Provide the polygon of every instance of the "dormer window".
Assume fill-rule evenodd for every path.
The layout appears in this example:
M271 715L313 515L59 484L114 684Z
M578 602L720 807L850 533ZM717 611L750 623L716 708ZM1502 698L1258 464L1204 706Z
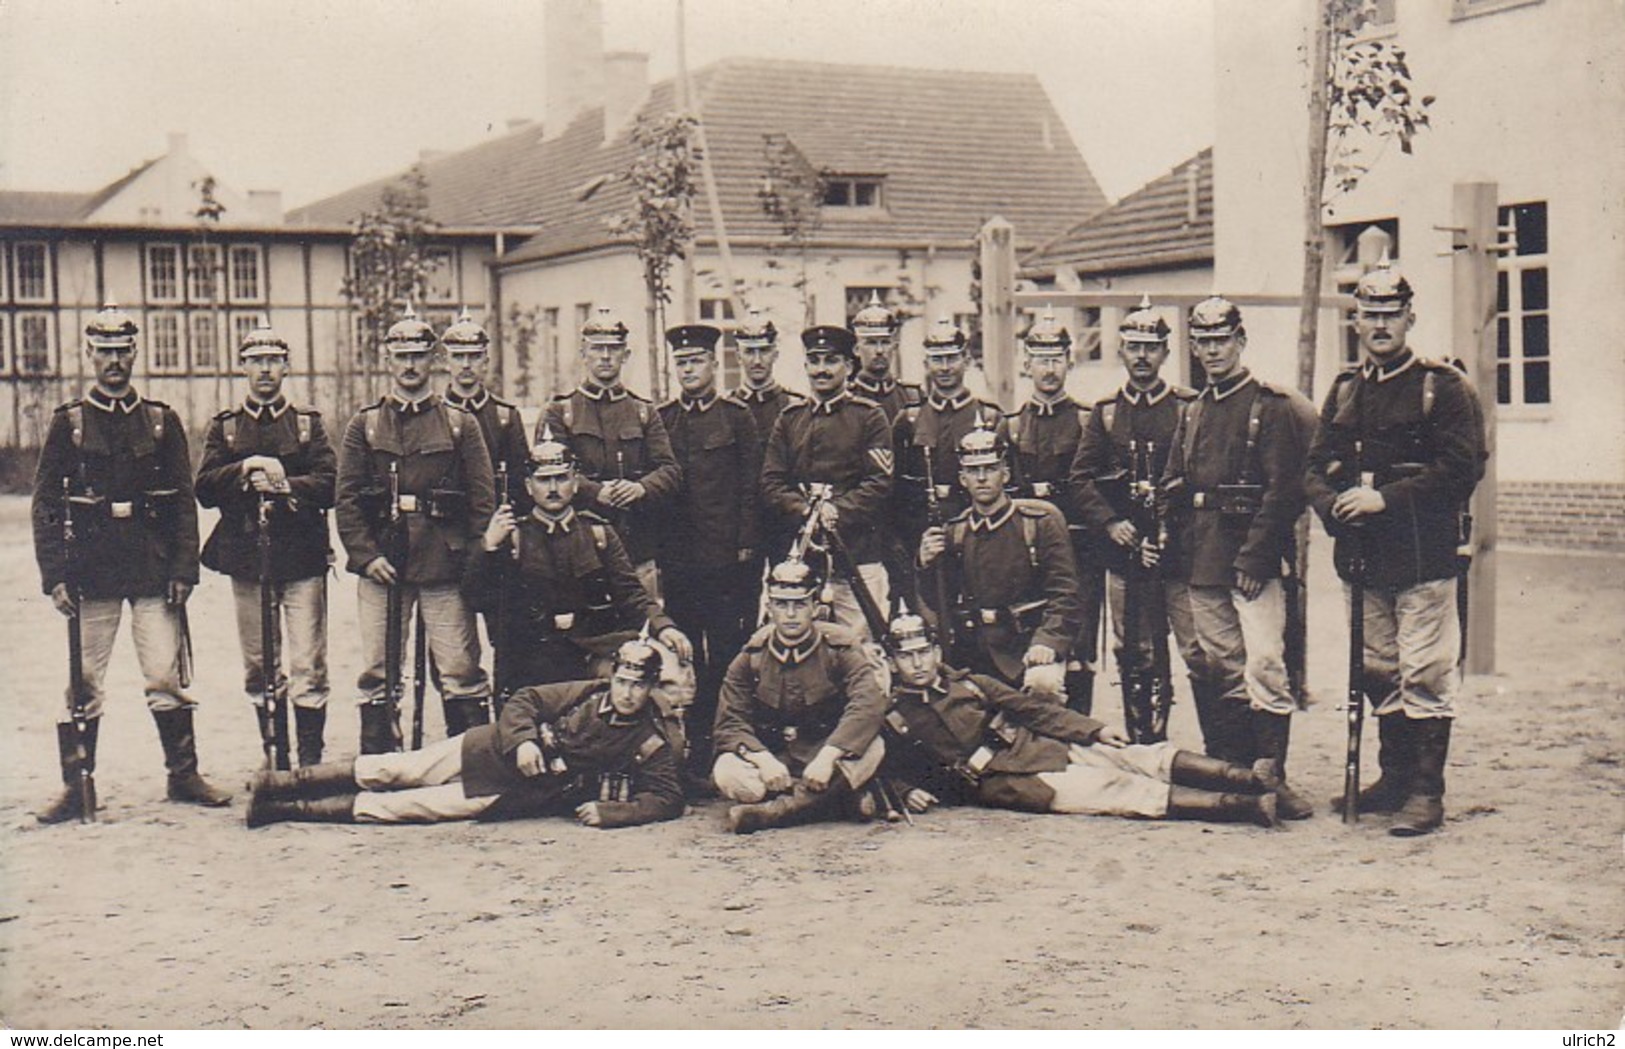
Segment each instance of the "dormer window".
M830 175L825 177L825 190L823 204L827 207L878 209L884 208L883 177L872 176Z

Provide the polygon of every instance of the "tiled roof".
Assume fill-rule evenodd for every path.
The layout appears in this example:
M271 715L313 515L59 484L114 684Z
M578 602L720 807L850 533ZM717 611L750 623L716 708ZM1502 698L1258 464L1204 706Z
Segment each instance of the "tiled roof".
M87 203L95 194L89 193L34 191L0 191L0 226L59 226L76 222L82 217Z
M1060 232L1060 218L1091 214L1106 200L1037 79L1029 75L935 71L754 59L727 59L694 74L729 238L748 241L779 236L756 196L765 171L764 137L785 134L815 167L829 173L884 175L884 210L848 215L827 207L814 240L853 245L948 244L967 242L987 219L1000 214L1014 225L1020 245L1035 245ZM494 141L425 162L432 219L447 227L531 226L540 231L509 257L515 261L556 256L612 243L608 219L628 206L629 188L614 177L628 168L633 151L627 127L604 145L602 109L580 116L557 138L544 140L541 126L527 126ZM343 225L376 203L389 178L352 189L290 213L289 222L324 226ZM655 83L642 112L656 115L672 109L673 83ZM702 240L712 236L703 194L695 212Z
M1077 223L1021 261L1021 273L1030 276L1050 276L1059 268L1071 268L1081 275L1170 267L1214 260L1214 190L1212 152L1210 147L1103 211Z

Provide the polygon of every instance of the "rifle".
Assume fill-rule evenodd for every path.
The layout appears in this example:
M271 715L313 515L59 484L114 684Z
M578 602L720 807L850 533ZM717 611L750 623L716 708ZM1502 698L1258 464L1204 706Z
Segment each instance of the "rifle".
M63 504L64 579L73 605L73 612L68 618L70 716L74 733L80 820L87 823L96 821L96 791L90 763L88 740L90 731L87 707L88 700L84 677L81 622L80 615L81 598L74 569L76 534L72 511L75 499L71 491L71 479L64 475L62 484ZM89 505L94 501L88 497L84 501Z
M946 568L946 555L938 558L932 569L934 589L934 611L937 622L938 640L945 654L952 649L952 612ZM928 444L922 446L926 478L927 519L930 526L941 528L944 524L944 517L934 481L933 448Z
M280 689L278 639L279 611L272 565L272 549L270 520L273 503L272 496L262 492L258 500L259 607L261 622L261 665L263 706L262 743L266 753L267 768L285 772L290 769L288 712Z
M1307 635L1303 571L1307 564L1300 552L1306 547L1298 541L1300 531L1307 539L1307 514L1292 527L1283 554L1283 591L1285 603L1284 650L1283 654L1289 689L1298 710L1307 710L1310 706L1306 681Z
M1349 591L1349 647L1348 690L1345 707L1347 719L1347 746L1344 775L1343 822L1348 825L1357 824L1359 808L1360 753L1365 708L1364 671L1364 575L1366 570L1363 527L1359 520L1350 523L1348 538L1350 552ZM1352 476L1355 487L1366 483L1363 456L1363 389L1357 384L1354 394L1354 419L1355 433L1352 448Z
M422 748L424 710L428 677L428 662L426 629L421 600L417 604L413 631L414 653L412 730L411 749L418 750Z
M402 583L398 575L396 581L387 587L385 637L385 715L391 739L391 750L401 750L401 734L399 722L399 709L404 696L403 666L404 658L404 636ZM389 475L388 486L389 502L386 551L397 573L404 572L404 559L397 556L407 543L400 541L404 525L401 503L399 463L391 460L388 470Z
M1168 712L1166 649L1160 638L1143 638L1145 589L1155 583L1154 573L1140 559L1137 547L1131 554L1124 580L1123 631L1123 651L1126 667L1122 667L1125 729L1134 743L1153 743L1165 740ZM1162 518L1154 474L1155 442L1130 440L1129 502L1138 526L1161 547L1166 545L1166 523ZM1150 661L1144 658L1144 644L1150 639L1154 653Z
M492 720L497 721L508 697L508 631L511 613L508 572L499 575L497 594L497 604L492 642L494 690L492 700ZM496 470L499 510L511 505L508 464L504 461L499 463ZM512 556L517 562L520 552L516 540L512 544Z

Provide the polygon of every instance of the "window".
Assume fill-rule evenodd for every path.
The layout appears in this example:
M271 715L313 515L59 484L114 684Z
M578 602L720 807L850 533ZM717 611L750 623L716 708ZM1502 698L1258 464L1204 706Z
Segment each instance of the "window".
M16 301L21 302L48 302L52 299L48 247L44 242L19 242L15 246Z
M217 300L217 290L220 286L222 265L219 245L192 245L188 251L188 266L190 294L191 301L198 303L210 303Z
M710 298L699 300L699 315L701 320L721 329L725 336L718 348L719 371L717 378L719 389L726 390L737 387L742 380L737 348L727 335L738 327L732 299L726 298Z
M872 297L877 297L882 304L890 304L893 288L877 286L847 286L845 290L845 324L849 327L856 314L868 304Z
M1337 292L1351 294L1361 276L1380 261L1385 251L1393 265L1399 265L1399 227L1397 218L1387 218L1338 226L1330 231L1332 239L1332 275ZM1339 319L1339 335L1341 350L1341 367L1347 367L1359 363L1361 354L1360 344L1350 316L1346 311Z
M824 205L830 207L877 209L883 207L883 179L876 177L833 176L825 179Z
M7 279L8 247L5 242L0 241L0 303L9 300L10 286Z
M150 244L146 246L147 264L147 302L178 302L181 297L180 250L178 246L167 244Z
M574 308L575 329L578 336L593 317L593 305L589 302L584 303L577 303Z
M195 312L190 315L189 321L193 371L211 373L221 370L219 347L218 328L215 315L211 312Z
M233 351L243 343L255 328L266 322L264 313L256 311L234 311L231 316L231 330Z
M1457 21L1542 2L1542 0L1453 0L1451 14L1452 20Z
M54 372L54 347L52 315L47 313L19 313L17 317L17 339L16 370L19 375L46 375Z
M235 245L230 248L229 274L231 299L235 302L263 302L264 294L262 283L262 255L258 245Z
M183 365L179 314L165 312L150 314L147 319L147 339L149 354L150 371L154 374L174 374L182 371Z
M457 286L456 257L452 249L430 249L425 253L426 273L426 301L437 303L449 303L457 301Z
M1503 228L1512 227L1517 241L1512 252L1500 258L1497 279L1497 403L1504 405L1542 405L1551 403L1551 333L1547 213L1545 202L1500 207L1499 222Z
M0 374L5 374L9 366L8 338L9 332L9 315L0 314Z

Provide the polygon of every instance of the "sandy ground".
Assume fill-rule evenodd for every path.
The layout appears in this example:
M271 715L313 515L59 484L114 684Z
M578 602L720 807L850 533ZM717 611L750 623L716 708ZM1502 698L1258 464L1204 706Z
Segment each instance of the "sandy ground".
M562 821L391 828L286 824L250 833L241 826L242 799L223 812L165 803L160 755L126 635L115 654L97 780L106 808L98 825L39 828L30 813L58 787L52 723L65 678L63 626L38 592L23 499L0 499L0 617L7 715L0 748L0 1022L12 1027L246 1028L579 1027L1614 1028L1621 1020L1625 879L1621 870L1625 560L1502 553L1499 675L1471 680L1450 761L1447 827L1426 839L1392 840L1373 816L1351 830L1327 814L1275 834L1246 826L1158 823L961 810L921 817L915 825L828 825L735 838L722 833L716 801L658 827L603 833ZM203 768L221 784L240 785L260 757L251 715L241 694L229 586L212 576L194 597ZM1345 725L1338 711L1346 637L1321 538L1314 549L1311 667L1318 703L1296 720L1292 779L1316 799L1338 791ZM329 752L351 753L357 731L348 689L357 668L352 581L332 588L334 703ZM1189 705L1175 708L1175 741L1197 742Z

